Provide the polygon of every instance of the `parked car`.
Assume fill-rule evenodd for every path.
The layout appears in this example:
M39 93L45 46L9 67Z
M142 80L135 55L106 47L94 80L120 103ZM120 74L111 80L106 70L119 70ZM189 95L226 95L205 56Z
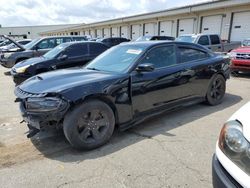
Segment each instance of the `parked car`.
M83 66L88 62L92 60L97 56L109 48L105 45L97 42L89 42L85 41L83 42L73 42L63 43L54 48L42 56L28 59L20 62L15 65L11 70L11 74L15 83L19 84L28 78L40 73L58 69L67 68L77 66Z
M234 74L238 74L240 72L250 72L250 39L246 39L248 40L244 40L242 44L242 47L240 47L236 49L231 51L229 55L230 55L231 59L231 66L230 64L231 72Z
M233 188L239 188L243 187L248 188L250 187L250 120L249 116L250 108L250 102L246 104L234 114L232 116L224 125L222 129L220 134L219 139L216 145L216 152L213 158L212 167L213 184L214 188L228 187Z
M175 37L169 36L152 36L144 35L146 36L142 36L135 40L138 42L139 41L144 41L159 40L171 40L171 41L175 40Z
M109 38L104 38L95 40L98 42L101 42L110 47L117 45L123 42L129 42L130 40L125 38L119 37L113 37Z
M13 43L11 43L5 46L0 47L0 51L2 52L7 51L14 48L18 48L18 46L17 46ZM31 39L22 39L24 40L20 40L16 41L17 43L21 45L25 45L29 43L30 41L31 43Z
M5 40L0 43L0 47L2 47L8 45L12 43L12 41L11 41L7 39L8 40Z
M23 46L19 44L13 40L9 38L19 49L12 49L8 52L5 53L0 56L0 61L1 65L7 68L11 68L12 67L17 63L26 59L28 59L34 57L38 57L44 54L53 48L62 43L73 41L84 41L88 40L85 37L81 36L54 36L52 37L44 37L35 39L31 42Z
M70 144L76 148L81 149L92 149L100 146L106 143L112 135L115 125L121 130L125 130L148 117L159 113L165 111L204 101L211 105L216 105L222 102L226 86L226 81L229 77L230 73L229 64L229 59L215 54L206 48L196 44L176 42L151 41L145 42L124 43L107 50L82 69L67 69L54 71L37 75L25 81L15 89L15 94L19 102L22 115L30 130L28 137L35 135L41 129L46 129L47 126L53 126L62 127L65 135Z
M175 40L178 41L183 42L187 42L199 44L205 46L215 52L229 52L238 47L241 45L241 42L229 42L231 43L222 42L219 35L217 34L188 34L180 36Z

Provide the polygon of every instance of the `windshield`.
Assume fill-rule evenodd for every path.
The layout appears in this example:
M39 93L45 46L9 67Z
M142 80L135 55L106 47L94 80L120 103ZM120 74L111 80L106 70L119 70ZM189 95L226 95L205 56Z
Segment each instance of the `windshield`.
M22 46L26 49L30 49L34 47L33 46L41 39L39 38L37 39L35 39L28 43L28 44Z
M47 58L48 59L53 59L54 58L65 49L66 46L67 48L68 44L66 43L62 43L64 44L59 45L51 50L44 54L43 57Z
M177 40L175 41L184 42L194 43L194 42L196 38L196 36L181 36L175 39Z
M116 72L118 73L126 71L128 68L132 66L135 61L139 58L145 48L146 47L132 46L127 45L125 46L117 46L110 49L106 51L93 60L91 63L86 66L87 69L91 69L105 71L112 72Z
M142 36L137 39L135 40L138 41L147 41L151 40L152 37L150 36Z
M248 46L249 48L250 44L250 39L246 39L248 40L244 40L242 44L242 46Z

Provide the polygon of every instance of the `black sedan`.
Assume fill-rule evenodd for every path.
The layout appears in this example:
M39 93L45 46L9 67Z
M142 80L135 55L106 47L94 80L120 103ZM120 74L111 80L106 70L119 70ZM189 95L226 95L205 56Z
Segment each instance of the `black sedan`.
M19 84L28 78L40 73L49 71L53 70L85 65L88 62L109 48L105 45L98 42L69 42L67 43L63 43L48 52L42 56L28 59L20 62L15 65L11 70L11 72L13 79L16 84Z
M162 40L167 40L174 41L175 39L175 37L169 36L156 36L144 35L146 36L142 36L137 39L136 38L136 42L143 41L147 41Z
M110 47L117 45L123 42L128 42L131 40L121 37L112 37L108 38L104 38L95 40L98 42L101 42Z
M219 56L199 45L189 43L173 42L143 42L125 43L112 48L103 53L82 69L68 69L55 71L38 75L33 77L26 81L15 89L15 94L19 102L22 115L30 130L28 137L30 137L48 126L62 127L65 135L72 146L79 149L92 149L100 146L106 143L111 137L115 127L124 130L132 126L148 117L161 112L196 103L205 101L211 105L216 105L222 102L226 86L225 82L229 77L230 72L229 67L229 59Z

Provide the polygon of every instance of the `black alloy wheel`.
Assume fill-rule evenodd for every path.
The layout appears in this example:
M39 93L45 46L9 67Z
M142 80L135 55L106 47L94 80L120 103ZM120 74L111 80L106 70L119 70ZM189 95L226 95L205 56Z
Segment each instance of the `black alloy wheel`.
M210 84L208 89L206 98L208 103L211 105L216 105L221 103L225 94L226 86L225 80L223 76L221 75L216 75L212 80Z
M106 143L111 137L114 130L115 125L115 121L114 114L111 108L105 103L101 101L97 100L92 100L83 103L75 108L66 115L63 125L64 133L67 139L74 148L81 149L93 149L98 147Z
M78 132L80 136L80 138L84 141L82 142L90 143L95 142L101 139L105 136L106 132L108 131L109 121L108 117L106 113L107 112L102 111L98 109L92 109L94 110L90 110L84 114L79 118L78 125Z

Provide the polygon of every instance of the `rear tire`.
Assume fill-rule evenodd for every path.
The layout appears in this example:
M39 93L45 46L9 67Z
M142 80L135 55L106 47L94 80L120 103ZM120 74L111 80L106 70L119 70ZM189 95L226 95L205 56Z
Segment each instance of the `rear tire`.
M93 149L99 147L103 145L110 140L114 130L115 124L115 119L114 114L111 108L105 103L101 101L97 100L92 100L82 103L81 105L77 106L71 111L66 114L63 125L63 129L65 136L72 146L77 149L84 150L88 150Z
M226 83L225 79L222 75L218 74L212 79L208 87L208 90L206 96L206 100L208 104L213 105L211 106L217 105L221 103L225 94L226 88Z

